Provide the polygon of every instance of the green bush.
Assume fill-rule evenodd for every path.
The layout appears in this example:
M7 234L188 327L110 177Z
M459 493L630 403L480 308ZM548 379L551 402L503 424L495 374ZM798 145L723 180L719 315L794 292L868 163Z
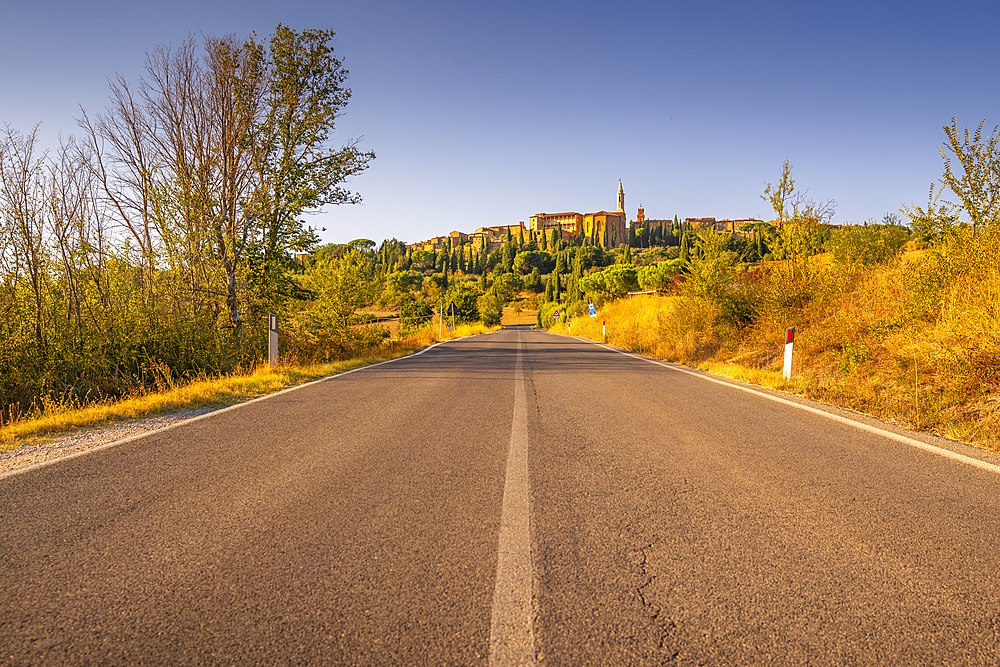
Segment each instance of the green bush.
M450 304L454 303L457 310L455 318L456 322L472 322L481 320L477 302L483 294L476 282L451 283L441 302L443 311L447 312Z
M492 292L488 292L479 297L477 305L481 321L485 326L489 327L500 326L504 303Z
M399 318L400 325L402 329L408 331L416 329L428 322L433 318L433 311L429 305L423 301L412 301L402 305L400 309Z
M869 224L853 225L834 230L826 244L826 248L832 252L834 263L839 265L848 264L874 265L883 264L898 256L911 235L910 230L901 225Z
M684 267L683 263L678 259L673 259L660 262L656 264L643 267L638 270L638 282L641 289L646 290L660 290L669 288L671 284L673 277L681 273Z
M597 305L626 296L629 291L637 291L639 287L638 274L635 266L631 264L614 264L600 271L591 274L580 279L580 288L586 295L594 300Z

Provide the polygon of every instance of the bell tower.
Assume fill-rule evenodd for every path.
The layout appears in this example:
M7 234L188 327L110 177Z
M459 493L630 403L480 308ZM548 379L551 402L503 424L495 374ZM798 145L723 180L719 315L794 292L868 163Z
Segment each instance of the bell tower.
M625 194L620 179L619 186L617 197L617 212L625 212Z

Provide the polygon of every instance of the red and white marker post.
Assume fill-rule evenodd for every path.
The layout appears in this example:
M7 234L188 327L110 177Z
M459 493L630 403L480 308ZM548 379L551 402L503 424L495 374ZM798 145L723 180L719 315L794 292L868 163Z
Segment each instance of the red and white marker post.
M786 332L786 341L784 355L783 377L787 380L791 378L792 370L793 348L794 346L795 326L788 328Z
M605 343L607 342L606 327L606 320L602 320L602 332L603 342Z

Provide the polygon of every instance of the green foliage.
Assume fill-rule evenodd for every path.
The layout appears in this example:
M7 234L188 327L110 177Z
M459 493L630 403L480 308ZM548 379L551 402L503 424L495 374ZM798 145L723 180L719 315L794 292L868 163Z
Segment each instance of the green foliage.
M638 273L635 266L630 264L614 264L600 271L592 273L580 279L580 289L598 305L626 296L628 292L639 290Z
M379 341L385 330L355 322L348 306L363 291L369 304L378 287L372 267L381 275L405 258L405 246L394 240L378 248L368 239L316 248L317 236L303 221L305 213L327 204L355 203L361 198L344 187L346 179L363 171L375 155L358 150L356 142L334 145L335 122L350 98L345 69L332 52L332 31L295 31L279 25L267 40L212 37L150 52L145 79L133 87L122 76L112 80L108 108L96 117L80 118L85 140L66 139L56 152L42 153L35 144L36 132L23 135L8 127L0 132L0 371L0 403L9 415L49 401L84 401L139 392L199 375L222 373L256 364L266 352L266 314L279 314L284 359L290 348L311 358L344 354Z
M538 273L548 273L552 271L555 265L555 260L550 253L542 251L524 251L517 254L513 261L513 271L521 276L535 271Z
M365 319L357 314L358 310L372 304L379 293L379 281L372 275L370 258L356 250L351 250L339 260L321 262L307 271L303 277L304 286L317 296L311 308L297 317L298 328L322 349L321 355L330 358L344 358L377 344L389 334L382 326L358 326L365 323Z
M448 313L451 303L456 306L457 312L455 319L456 323L472 322L481 320L477 302L483 294L476 282L453 283L442 298L441 303L442 312Z
M538 269L536 266L524 279L524 288L529 291L533 292L537 294L542 288L542 280Z
M423 281L423 275L417 271L409 270L392 272L386 276L386 289L392 292L403 293L420 289Z
M425 324L431 321L433 317L433 310L424 300L415 300L403 304L400 309L399 314L399 320L401 328L405 332L412 331L418 329Z
M421 250L413 252L410 257L411 263L410 269L424 273L433 272L437 265L437 253L433 251Z
M360 252L364 254L373 254L377 246L377 245L374 241L367 239L355 239L346 244L347 250L352 251L352 250Z
M639 268L637 274L639 286L642 290L664 290L669 289L672 285L673 279L683 271L685 264L679 259L666 260L653 265L646 266Z
M541 305L537 313L537 325L546 329L551 328L554 324L556 320L552 317L557 310L560 314L560 321L565 321L565 306L557 302L547 302Z
M588 245L579 247L576 250L575 258L579 258L581 265L581 269L585 272L595 268L607 266L614 263L614 255L607 252L599 246Z
M789 261L797 268L804 267L806 260L822 251L828 234L827 230L815 219L805 218L795 218L785 223L779 231L773 251L775 258Z
M477 307L480 314L480 318L483 324L488 327L500 326L504 304L502 300L496 296L493 292L488 292L480 296L477 302Z
M908 229L900 225L867 224L860 226L845 226L832 232L826 244L827 249L832 252L833 260L836 264L855 264L868 265L883 264L898 256L911 235Z
M996 126L987 138L981 134L986 120L981 122L973 134L967 129L960 133L957 124L957 119L953 117L950 125L942 126L947 138L946 148L950 154L946 153L944 148L939 149L945 164L941 183L957 196L961 206L969 216L974 234L987 225L995 224L1000 214L1000 128ZM958 170L953 168L952 156L957 160Z
M385 288L379 300L380 304L384 306L397 306L410 301L421 291L424 277L422 273L415 271L403 270L390 273L385 277Z
M522 289L523 285L519 277L511 273L507 273L496 276L490 289L491 293L500 301L502 305L505 305L515 298L518 292Z

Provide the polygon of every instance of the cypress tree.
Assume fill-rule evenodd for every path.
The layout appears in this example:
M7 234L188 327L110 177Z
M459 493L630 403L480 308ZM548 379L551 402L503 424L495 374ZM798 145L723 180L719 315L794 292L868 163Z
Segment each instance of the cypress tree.
M686 233L683 233L681 239L680 254L680 258L683 264L687 264L690 258L690 252L688 236Z
M509 242L504 245L502 252L501 267L501 273L509 273L512 271L513 257L513 242Z
M549 302L553 301L554 287L554 283L552 275L556 275L553 273L549 278L546 284L545 297L545 301Z

